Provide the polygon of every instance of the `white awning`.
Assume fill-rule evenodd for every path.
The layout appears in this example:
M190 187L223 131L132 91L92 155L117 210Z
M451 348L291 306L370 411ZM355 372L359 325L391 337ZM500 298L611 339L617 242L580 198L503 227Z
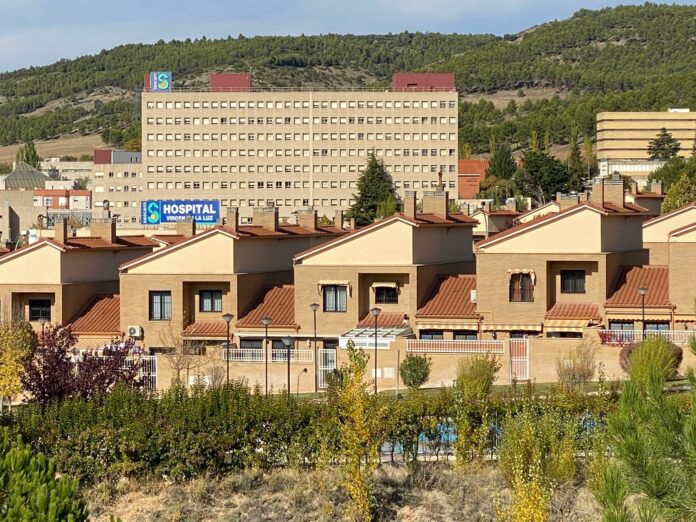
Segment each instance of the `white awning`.
M393 288L398 289L398 284L395 282L376 282L371 285L373 289L381 287L386 288Z
M517 274L528 274L531 276L531 280L533 285L536 285L536 275L534 270L532 269L508 269L507 271L507 275L508 281L510 280L512 275Z
M339 347L343 348L347 347L348 342L353 342L356 348L374 348L375 342L375 328L355 328L339 337ZM413 335L413 330L409 327L401 327L397 328L387 327L378 327L376 332L377 334L377 349L389 349L392 341L401 336Z
M551 332L582 332L584 327L588 327L589 321L586 319L558 319L554 320L552 319L546 321L544 325L544 330Z

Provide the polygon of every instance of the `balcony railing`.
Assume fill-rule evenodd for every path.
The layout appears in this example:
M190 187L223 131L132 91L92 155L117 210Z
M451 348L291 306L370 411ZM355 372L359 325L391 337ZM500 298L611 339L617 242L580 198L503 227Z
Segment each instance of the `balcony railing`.
M239 362L260 363L265 362L264 351L262 348L231 348L229 351L229 360L233 362ZM313 362L313 350L301 349L290 350L290 362L305 362L309 363ZM287 362L287 349L272 349L268 351L269 358L269 362L275 363L282 362ZM223 360L227 360L227 350L223 349Z
M609 330L599 330L600 342L604 345L619 345L630 344L642 341L649 338L661 337L666 339L677 345L684 345L688 344L691 337L696 336L696 330Z
M407 352L434 353L466 353L470 354L485 353L503 354L505 349L505 344L503 340L423 340L409 339L407 346Z

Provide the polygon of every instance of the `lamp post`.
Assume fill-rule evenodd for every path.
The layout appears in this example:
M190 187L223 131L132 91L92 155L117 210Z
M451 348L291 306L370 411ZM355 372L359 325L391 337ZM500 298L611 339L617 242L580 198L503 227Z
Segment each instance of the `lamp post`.
M282 341L286 348L287 366L287 390L288 398L290 395L290 362L291 348L293 341L293 339L289 337L282 337Z
M261 323L264 325L265 331L263 350L265 365L265 394L268 395L268 345L268 326L271 324L272 320L269 316L265 316L261 318Z
M377 361L377 348L378 344L377 340L378 324L378 317L381 312L380 308L374 307L370 311L374 318L374 392L376 396L378 390L377 381L378 364Z
M645 297L648 292L648 287L641 287L638 291L641 297L642 319L642 333L641 340L645 340L645 329L646 331L645 324Z
M43 316L38 319L38 321L41 326L41 340L42 346L44 343L45 325L48 323L48 319Z
M297 378L297 382L296 395L299 396L299 390L300 378L302 374L304 374L308 373L308 369L306 368L305 368L300 372L299 373Z
M230 323L233 318L232 314L226 313L222 317L226 324L226 381L229 385L230 373Z
M309 305L309 306L313 313L313 331L314 353L314 367L315 393L318 392L318 361L317 338L317 311L320 306L318 303L313 303Z

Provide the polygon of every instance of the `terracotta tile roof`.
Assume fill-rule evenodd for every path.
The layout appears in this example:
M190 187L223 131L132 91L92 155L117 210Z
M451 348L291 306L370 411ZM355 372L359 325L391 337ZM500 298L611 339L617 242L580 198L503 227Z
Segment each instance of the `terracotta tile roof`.
M118 236L114 244L100 237L72 237L67 239L65 243L61 243L54 240L52 241L69 249L111 249L134 248L153 247L157 245L153 240L144 236Z
M591 303L556 303L546 314L545 319L584 319L591 320L600 318L599 308L597 304Z
M434 286L426 302L418 311L416 317L447 317L478 318L479 316L476 311L476 303L471 301L471 292L476 289L476 275L455 275L440 278Z
M610 297L605 303L605 307L641 307L643 301L638 291L642 286L648 289L645 299L645 307L669 307L668 266L623 266L620 271L614 284L614 289Z
M264 290L250 310L237 322L237 327L241 328L246 327L264 327L260 320L266 316L271 318L272 322L269 328L278 327L295 327L294 314L294 285L270 286Z
M96 335L100 334L109 335L118 335L121 333L120 326L120 299L118 295L112 294L97 295L82 311L81 310L73 320L71 325L73 333L77 335Z
M180 234L176 234L168 235L164 234L162 235L153 235L152 238L154 240L163 243L167 245L175 244L188 238L192 236L188 236Z
M377 317L377 328L396 328L408 326L408 317L406 314L399 312L382 312ZM375 317L368 313L360 319L357 328L373 328L375 325Z
M230 233L235 234L240 238L263 237L282 237L312 235L320 235L333 234L331 235L345 234L347 230L332 226L325 226L317 227L315 230L297 225L280 225L276 231L259 225L243 225L238 227L236 232L230 227L220 227Z
M212 319L210 320L205 320L197 321L189 325L184 329L183 336L186 337L192 337L207 338L211 337L218 338L226 338L227 326L226 322L221 319Z

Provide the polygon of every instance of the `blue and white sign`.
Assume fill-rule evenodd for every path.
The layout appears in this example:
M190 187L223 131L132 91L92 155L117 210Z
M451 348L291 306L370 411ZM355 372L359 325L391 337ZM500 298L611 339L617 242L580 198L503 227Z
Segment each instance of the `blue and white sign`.
M172 86L172 73L169 71L156 71L150 73L150 92L171 92Z
M141 223L151 225L163 223L174 223L188 219L193 219L199 223L214 223L218 222L220 214L219 200L148 200L146 201L141 201Z

